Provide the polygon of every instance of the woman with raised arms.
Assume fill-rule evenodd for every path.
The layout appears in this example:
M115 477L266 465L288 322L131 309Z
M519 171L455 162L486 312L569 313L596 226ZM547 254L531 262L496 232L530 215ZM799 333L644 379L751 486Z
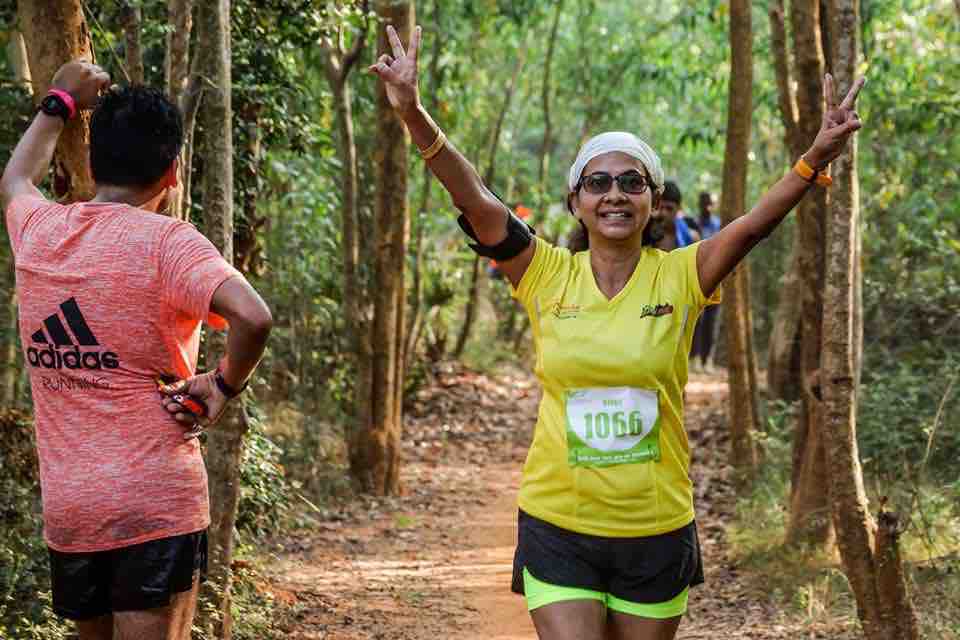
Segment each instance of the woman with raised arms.
M838 105L831 76L824 78L826 107L820 130L810 148L750 211L709 239L669 253L654 248L647 227L665 185L660 158L643 140L628 132L603 132L582 146L569 172L567 205L587 231L590 250L574 255L537 237L485 186L474 167L459 153L423 108L419 98L417 64L421 33L418 26L406 52L394 28L387 27L393 55L384 55L369 69L383 81L390 102L405 124L428 165L462 213L459 221L477 253L495 259L530 316L536 351L535 371L544 391L519 493L519 527L514 586L523 592L540 638L554 640L672 640L686 609L689 588L703 581L689 474L689 446L683 423L683 389L687 379L687 359L697 318L705 306L715 302L719 284L761 239L770 234L813 185L830 186L826 169L861 123L853 107L864 80L860 78Z

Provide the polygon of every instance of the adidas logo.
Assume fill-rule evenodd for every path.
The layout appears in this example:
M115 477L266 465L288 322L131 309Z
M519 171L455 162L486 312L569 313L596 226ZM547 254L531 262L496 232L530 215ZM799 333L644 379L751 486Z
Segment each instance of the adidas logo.
M31 335L31 341L35 344L49 345L44 348L32 346L27 349L27 359L30 365L47 369L115 369L119 367L119 356L113 352L81 350L81 347L99 347L99 343L84 318L75 299L71 298L59 305L67 324L66 328L56 312L43 321L45 329L39 329Z

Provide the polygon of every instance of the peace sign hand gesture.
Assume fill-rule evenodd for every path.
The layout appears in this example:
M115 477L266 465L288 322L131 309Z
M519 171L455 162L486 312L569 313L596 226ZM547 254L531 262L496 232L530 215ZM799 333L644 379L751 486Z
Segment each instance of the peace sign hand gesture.
M421 36L421 27L416 27L409 45L409 50L405 51L398 34L392 25L387 25L386 30L393 55L385 54L381 55L377 62L369 67L369 71L376 74L384 83L388 100L395 111L402 116L418 108L420 104L418 86L417 57Z
M865 77L857 79L841 103L837 106L834 79L828 73L824 79L824 96L826 104L820 129L809 151L804 155L813 167L821 169L841 154L850 136L863 126L855 109L856 99L865 82Z

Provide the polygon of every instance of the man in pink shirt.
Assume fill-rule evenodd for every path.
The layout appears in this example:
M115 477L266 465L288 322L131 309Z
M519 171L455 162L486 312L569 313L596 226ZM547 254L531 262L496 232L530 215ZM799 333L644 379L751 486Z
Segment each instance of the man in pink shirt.
M0 194L15 260L21 342L32 388L44 512L44 536L50 551L54 611L77 622L81 640L109 640L114 637L148 640L187 640L206 558L206 529L210 523L206 473L192 426L197 418L169 394L186 393L207 407L199 422L209 427L219 417L229 399L239 393L261 357L272 323L271 313L255 290L192 225L156 213L170 190L177 186L177 160L183 137L181 114L161 93L141 86L106 90L110 78L98 66L74 61L60 68L38 114L15 149L0 181ZM91 202L62 205L46 199L35 185L47 172L59 134L70 117L93 104L90 158L97 193ZM201 321L230 330L226 352L216 370L195 376ZM159 396L157 378L185 379Z

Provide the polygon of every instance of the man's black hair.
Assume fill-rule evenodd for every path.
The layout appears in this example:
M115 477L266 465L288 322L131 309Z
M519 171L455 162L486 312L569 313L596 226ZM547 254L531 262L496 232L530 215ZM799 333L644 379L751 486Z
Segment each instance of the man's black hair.
M660 200L665 200L677 203L678 205L682 204L682 194L677 184L673 181L667 180L664 184L664 190Z
M115 88L101 97L91 119L90 130L90 160L93 179L98 184L146 187L160 179L178 156L183 142L183 125L180 110L158 89L137 85Z

